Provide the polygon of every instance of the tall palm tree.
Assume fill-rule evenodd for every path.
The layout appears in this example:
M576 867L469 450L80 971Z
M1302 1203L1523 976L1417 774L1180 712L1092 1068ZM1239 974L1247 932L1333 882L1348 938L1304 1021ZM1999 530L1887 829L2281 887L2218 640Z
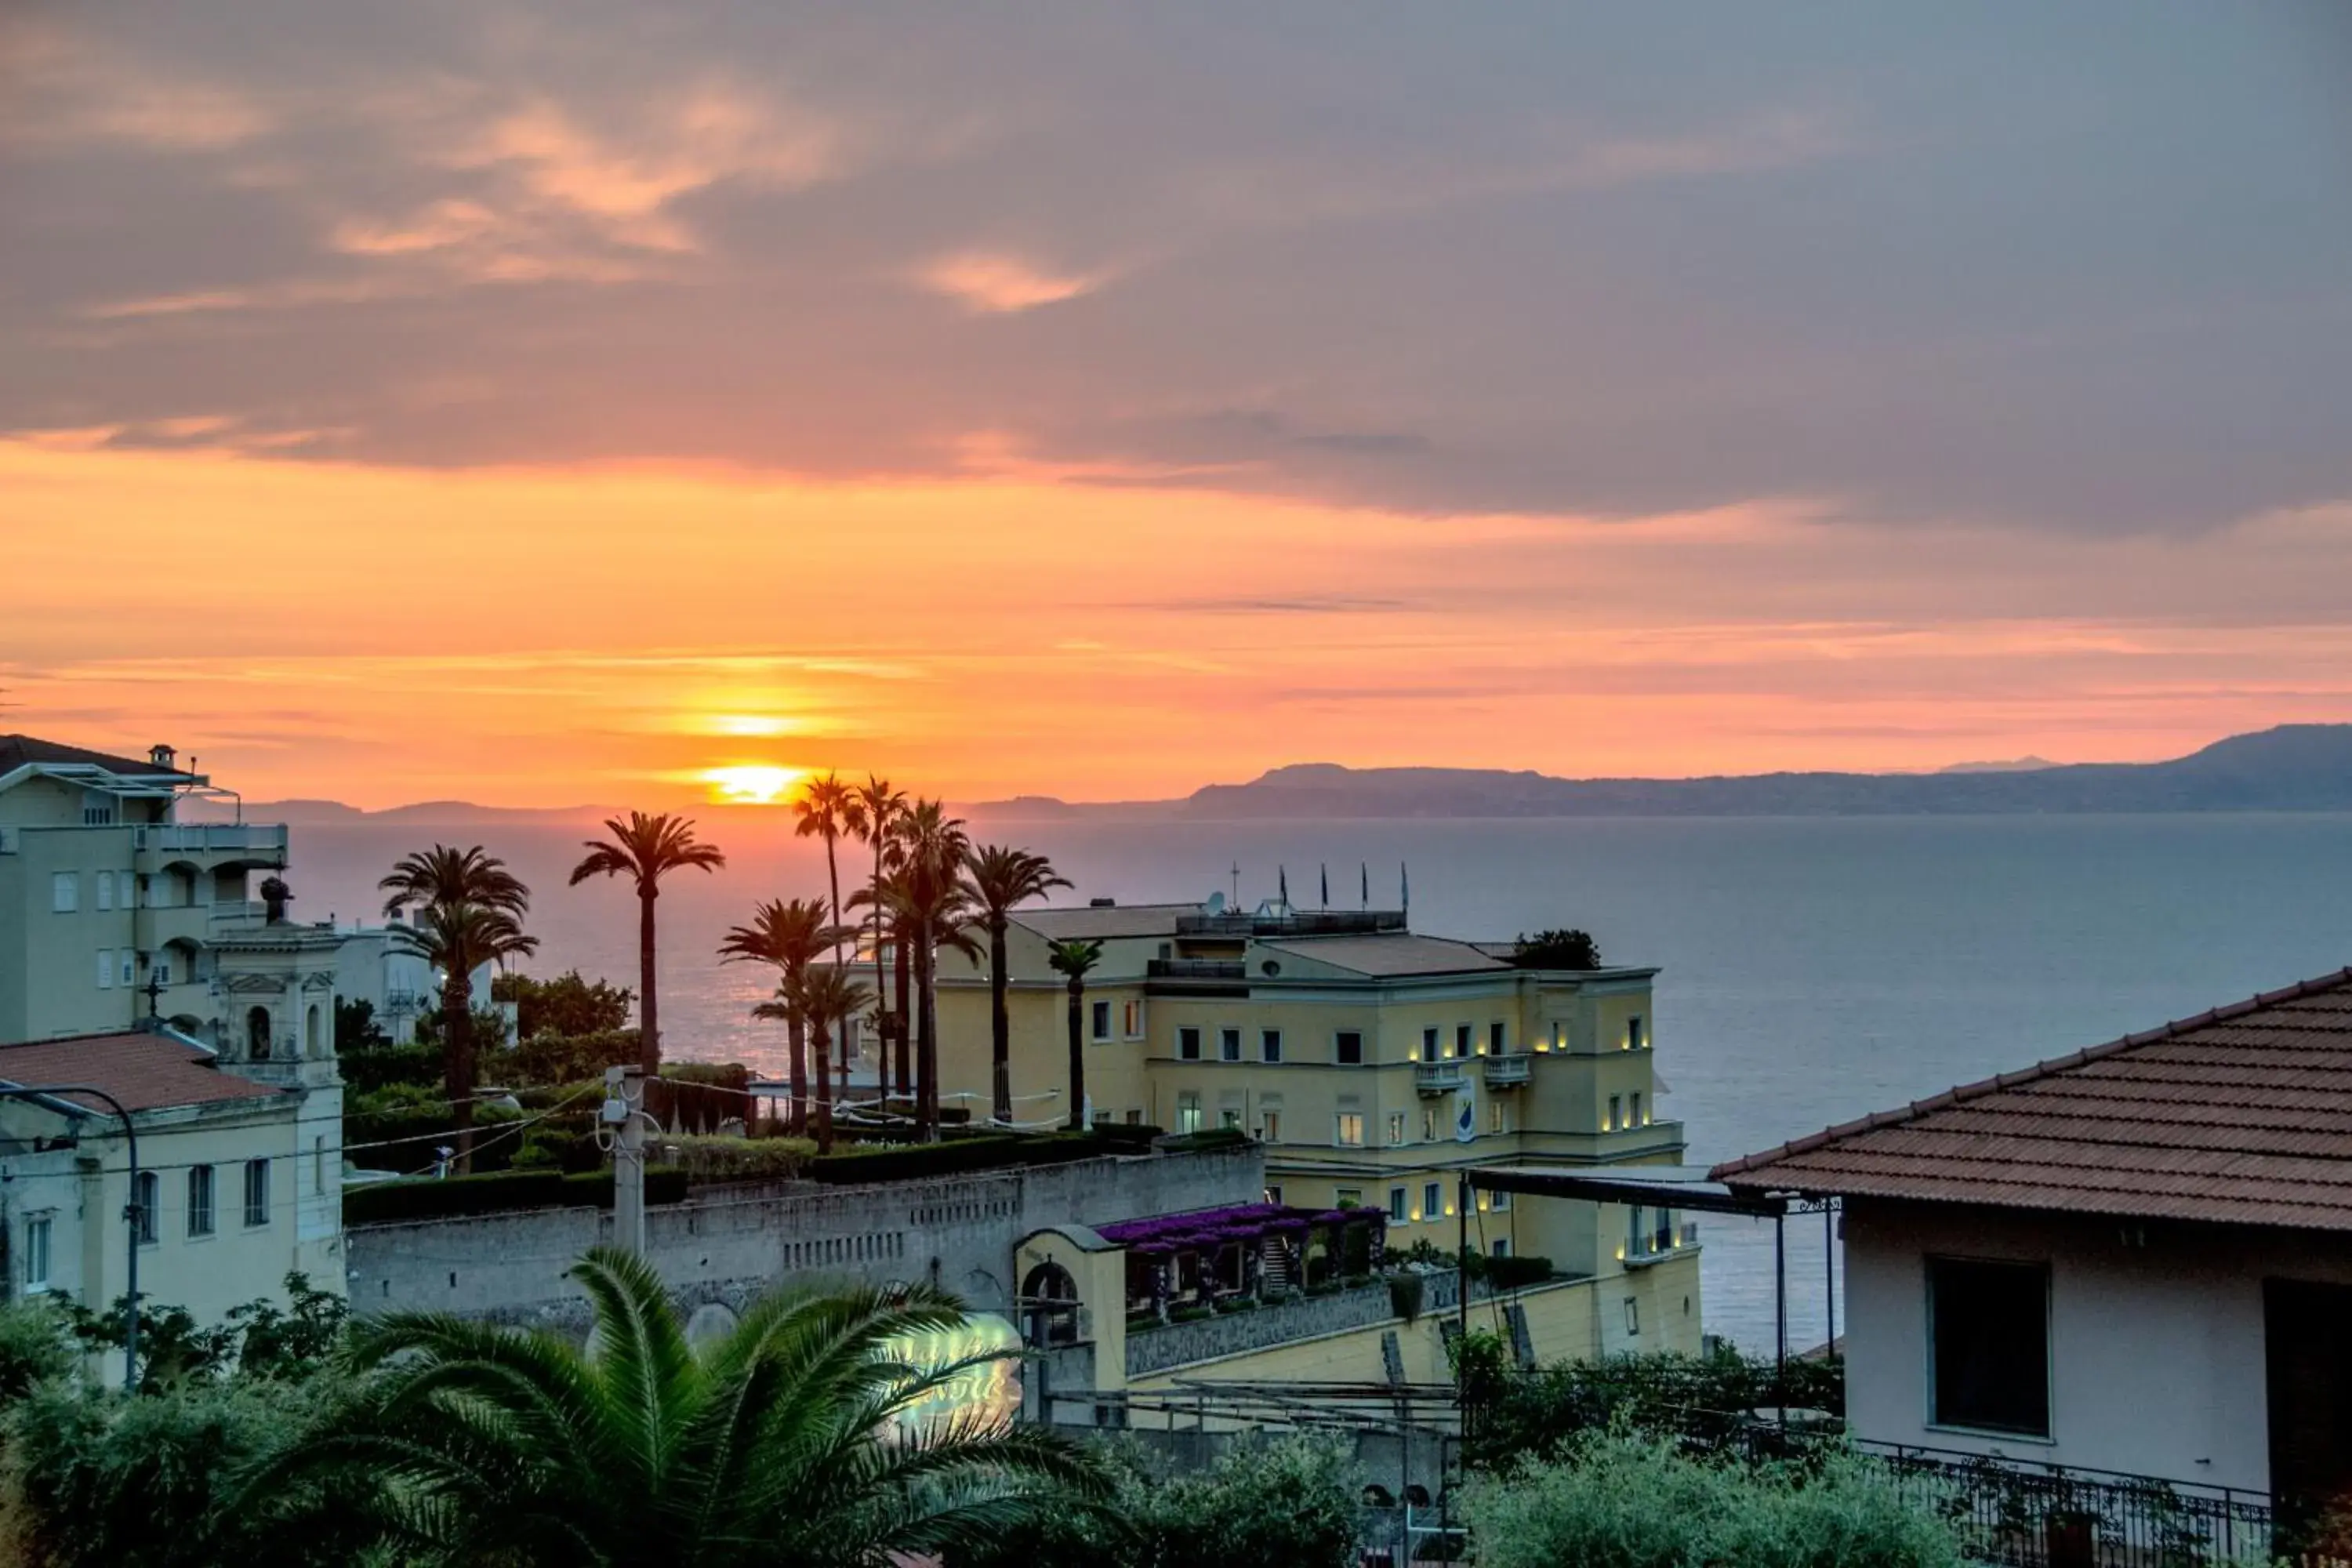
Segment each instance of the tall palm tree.
M486 962L504 967L512 960L537 952L538 939L524 934L513 913L483 904L435 902L425 906L414 925L395 928L399 943L443 974L440 995L446 1089L453 1113L457 1169L469 1171L472 1152L476 1059L472 1011L472 973Z
M274 1510L297 1533L315 1516L392 1483L400 1505L369 1512L387 1560L531 1567L657 1564L744 1568L778 1563L842 1568L951 1555L1073 1502L1087 1507L1106 1490L1097 1467L1059 1438L990 1413L924 1419L920 1404L990 1373L993 1359L925 1364L908 1347L964 1325L961 1304L929 1287L772 1294L749 1308L739 1326L706 1346L690 1346L659 1276L643 1259L600 1248L573 1268L594 1310L593 1356L551 1331L499 1326L437 1313L390 1314L358 1330L353 1358L363 1373L355 1389L245 1479L227 1511Z
M845 928L828 922L824 905L819 900L796 899L764 902L755 909L751 924L730 927L719 949L722 961L747 961L766 963L779 970L779 993L796 983L829 948L835 948ZM790 1120L796 1130L805 1124L809 1091L803 1016L793 1009L770 1011L768 1003L754 1008L754 1016L782 1019L787 1023L792 1109ZM820 1084L824 1083L824 1065L820 1063Z
M887 855L904 874L906 908L915 928L914 966L918 1125L926 1142L939 1136L940 1098L936 1005L936 961L938 946L969 921L969 907L964 901L960 875L969 842L962 820L948 816L940 801L919 799L901 815Z
M1049 951L1050 968L1066 977L1069 1115L1068 1129L1075 1131L1085 1130L1086 1087L1083 1046L1083 1017L1087 975L1100 959L1103 943L1097 940L1066 940L1055 942Z
M836 858L836 843L849 829L851 790L831 771L821 777L812 778L793 802L796 837L821 837L826 851L832 923L838 928L842 921L843 908ZM841 1034L841 1069L845 1082L849 1068L847 1030ZM839 962L839 938L835 944L835 959Z
M962 886L967 899L978 910L977 922L988 932L991 972L992 1072L992 1116L999 1123L1010 1123L1013 1115L1009 1062L1008 963L1006 937L1011 910L1019 904L1073 884L1056 873L1048 858L1026 850L993 845L968 849Z
M830 1152L832 1146L834 1094L828 1054L833 1022L853 1016L864 1002L866 992L841 966L807 967L780 983L776 998L753 1009L757 1017L787 1019L795 1030L805 1028L813 1038L816 1072L815 1141L820 1153Z
M503 911L520 922L529 910L529 889L509 871L503 859L488 854L478 846L461 850L436 843L430 850L415 852L400 858L390 874L380 879L379 889L389 893L383 910L388 919L411 904L419 906L471 904Z
M867 842L872 847L872 874L869 886L872 920L876 1006L884 1056L889 1056L896 1042L897 1089L903 1096L910 1091L908 1048L905 1028L905 987L899 987L896 1015L881 1006L885 995L883 964L885 913L882 884L885 873L885 851L906 804L903 793L892 789L887 781L870 773L866 782L849 790L844 819L850 832Z
M936 952L945 946L978 962L981 949L964 933L974 914L958 880L920 875L906 865L887 868L881 883L883 921L893 948L897 1011L915 1021L912 1072L901 1059L901 1094L912 1093L919 1133L928 1141L937 1138L940 1116L936 1039ZM863 893L852 896L853 906L866 900ZM930 1042L928 1058L922 1049L926 1037Z
M639 902L641 1067L646 1078L657 1076L661 1061L656 987L656 905L661 879L673 871L690 867L709 872L726 864L722 850L697 840L691 819L632 811L625 825L618 817L605 820L609 839L585 841L589 854L571 871L570 883L575 886L593 875L628 875L634 881Z

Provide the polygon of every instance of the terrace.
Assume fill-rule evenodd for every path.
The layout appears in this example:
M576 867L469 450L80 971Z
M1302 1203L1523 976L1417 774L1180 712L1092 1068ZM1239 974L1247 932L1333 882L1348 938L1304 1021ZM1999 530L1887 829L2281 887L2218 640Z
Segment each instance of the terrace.
M1299 1295L1318 1296L1370 1282L1384 1264L1386 1215L1376 1208L1307 1210L1267 1203L1137 1219L1100 1227L1102 1238L1124 1248L1127 1255L1127 1310L1131 1331L1283 1302Z

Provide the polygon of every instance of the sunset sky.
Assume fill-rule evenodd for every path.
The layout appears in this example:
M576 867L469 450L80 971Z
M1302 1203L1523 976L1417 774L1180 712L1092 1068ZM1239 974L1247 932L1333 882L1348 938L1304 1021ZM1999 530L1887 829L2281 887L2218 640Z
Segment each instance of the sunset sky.
M714 768L870 768L953 798L1161 796L1299 760L1526 768L1578 775L2160 757L2265 724L2352 717L2352 15L2336 4L1622 6L719 5L334 0L22 0L0 12L0 727L110 748L172 741L251 798L649 804L701 796Z

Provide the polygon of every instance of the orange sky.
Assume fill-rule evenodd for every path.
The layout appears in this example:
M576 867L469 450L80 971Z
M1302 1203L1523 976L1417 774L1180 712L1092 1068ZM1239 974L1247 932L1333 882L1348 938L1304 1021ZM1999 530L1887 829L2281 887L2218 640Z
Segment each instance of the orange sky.
M1828 523L1789 503L1628 520L1423 516L1094 481L998 458L958 481L824 484L719 468L545 468L445 472L277 460L224 451L95 450L81 435L0 443L0 532L13 574L0 659L6 728L121 749L168 739L248 797L330 796L370 806L449 796L498 805L667 802L706 795L705 770L738 764L879 771L964 801L1030 791L1085 799L1159 796L1298 760L1522 768L1572 774L1916 766L2033 752L2067 761L2171 755L2231 731L2351 713L2352 634L2328 624L2327 584L2352 581L2352 514L2342 509L2267 516L2194 538L2085 540L1955 529L1875 530Z

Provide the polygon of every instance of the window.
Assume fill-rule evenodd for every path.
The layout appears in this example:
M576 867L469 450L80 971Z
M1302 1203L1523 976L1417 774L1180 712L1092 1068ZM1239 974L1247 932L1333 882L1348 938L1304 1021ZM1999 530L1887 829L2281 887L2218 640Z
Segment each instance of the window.
M1282 1032L1278 1029L1261 1029L1261 1057L1265 1063L1279 1063L1282 1059Z
M1363 1037L1360 1031L1339 1031L1334 1037L1334 1060L1340 1065L1360 1065L1363 1060Z
M1404 1112L1398 1111L1388 1114L1388 1143L1391 1146L1400 1146L1405 1142L1406 1121Z
M1268 1144L1280 1142L1280 1124L1281 1112L1277 1110L1262 1110L1261 1114L1261 1141Z
M1497 1190L1491 1194L1491 1210L1497 1213L1509 1212L1511 1202L1511 1194L1507 1191Z
M1647 1125L1647 1119L1643 1112L1643 1095L1637 1091L1630 1095L1629 1105L1629 1125Z
M1439 1039L1440 1032L1436 1026L1427 1026L1423 1031L1420 1060L1435 1061L1440 1057Z
M190 1166L187 1173L186 1234L191 1237L209 1236L215 1232L214 1169L209 1163Z
M94 907L99 910L111 910L114 903L113 896L114 887L112 875L110 871L101 870L94 875Z
M1629 1337L1638 1337L1641 1331L1638 1301L1637 1298L1624 1298L1625 1331Z
M1489 1026L1489 1054L1503 1055L1507 1048L1507 1026L1505 1021L1492 1021Z
M1144 1004L1140 998L1128 999L1122 1005L1122 1034L1124 1038L1132 1040L1142 1037L1144 1031Z
M1127 1125L1140 1125L1142 1114L1140 1108L1131 1108L1125 1111L1123 1120Z
M270 1218L270 1162L265 1158L247 1161L244 1173L244 1223L248 1227L267 1226Z
M1622 1096L1611 1095L1609 1099L1602 1123L1602 1131L1613 1131L1622 1124Z
M153 1245L159 1238L160 1182L157 1173L152 1171L142 1171L135 1184L132 1200L136 1210L134 1227L139 1245Z
M1091 1003L1091 1037L1094 1041L1099 1042L1110 1039L1111 1023L1111 1003L1107 1000L1097 1000Z
M82 822L84 826L105 826L113 825L114 814L111 805L85 805L82 810Z
M173 984L172 973L172 965L168 956L159 955L155 960L153 967L155 984L159 985L168 985Z
M1644 1049L1645 1040L1643 1016L1633 1016L1629 1018L1627 1032L1627 1049Z
M1460 1058L1468 1058L1472 1053L1473 1026L1467 1023L1456 1025L1454 1038L1454 1055Z
M1929 1423L1936 1426L2040 1436L2049 1436L2051 1422L2048 1357L2049 1272L2046 1266L1931 1258L1927 1260L1929 1328L1932 1361Z
M1341 1147L1361 1147L1364 1141L1364 1118L1360 1112L1342 1111L1336 1116L1336 1142Z
M1362 1206L1362 1194L1360 1188L1336 1188L1335 1195L1335 1208L1351 1208Z
M1279 1184L1266 1186L1264 1190L1265 1203L1279 1206L1284 1203L1284 1190Z
M57 872L52 876L52 912L75 912L79 905L79 880L78 872Z
M1491 1247L1491 1255L1496 1258L1508 1258L1511 1255L1509 1239L1505 1237L1494 1238Z
M1226 1062L1239 1062L1242 1058L1242 1031L1237 1027L1226 1027L1220 1030L1220 1059Z
M1423 1216L1433 1221L1442 1217L1443 1211L1442 1187L1439 1182L1426 1182L1423 1186Z
M1220 1110L1220 1126L1224 1129L1238 1130L1242 1124L1242 1110L1238 1108L1226 1108Z
M1556 1020L1553 1025L1551 1041L1553 1050L1564 1051L1567 1047L1567 1024L1563 1021Z
M1201 1107L1198 1093L1183 1093L1178 1097L1176 1131L1180 1133L1188 1133L1201 1131Z
M1644 1222L1645 1209L1640 1205L1633 1205L1628 1211L1628 1224L1625 1254L1628 1258L1643 1256L1647 1250L1647 1234Z
M134 950L125 949L118 952L118 983L126 989L134 985Z
M24 1284L28 1291L46 1289L49 1280L52 1220L46 1215L27 1219L24 1234Z
M1433 1108L1424 1108L1423 1111L1421 1141L1424 1142L1435 1142L1437 1136L1436 1126L1436 1110Z
M1489 1102L1489 1133L1501 1134L1507 1131L1505 1101L1500 1099L1491 1099Z
M1401 1223L1405 1220L1407 1212L1407 1187L1396 1184L1389 1189L1387 1213L1389 1220L1392 1223Z
M1181 1026L1177 1031L1177 1054L1180 1060L1197 1060L1201 1058L1202 1031L1198 1026Z
M99 988L107 989L112 986L115 969L113 950L102 949L97 952L97 984Z

